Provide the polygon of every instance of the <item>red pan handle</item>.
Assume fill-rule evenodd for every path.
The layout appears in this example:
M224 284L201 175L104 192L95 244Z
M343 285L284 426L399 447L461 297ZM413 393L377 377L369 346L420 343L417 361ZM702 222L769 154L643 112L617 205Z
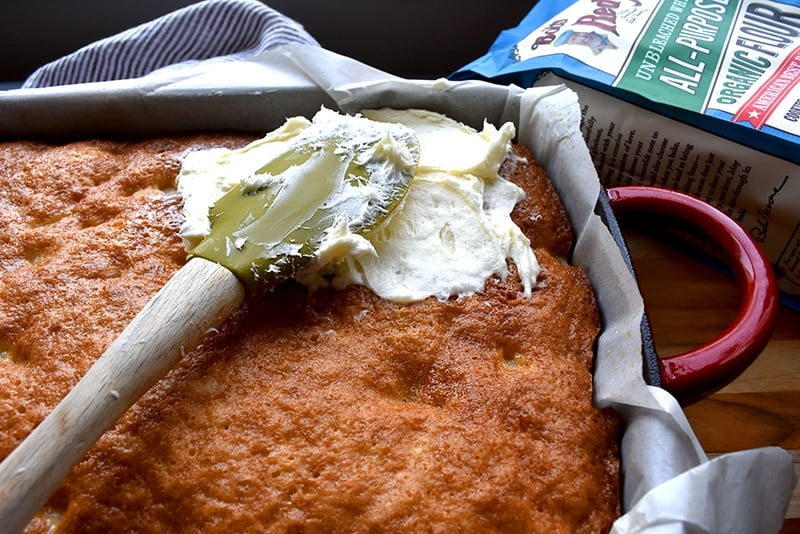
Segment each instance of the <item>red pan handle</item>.
M723 260L734 273L741 295L741 305L737 317L720 335L703 345L684 353L659 359L662 386L684 404L708 395L728 384L743 372L757 357L769 341L777 315L779 298L776 279L770 264L757 244L738 223L707 203L685 194L661 188L642 186L609 188L608 194L613 211L620 215L637 213L669 218L686 223L719 247Z

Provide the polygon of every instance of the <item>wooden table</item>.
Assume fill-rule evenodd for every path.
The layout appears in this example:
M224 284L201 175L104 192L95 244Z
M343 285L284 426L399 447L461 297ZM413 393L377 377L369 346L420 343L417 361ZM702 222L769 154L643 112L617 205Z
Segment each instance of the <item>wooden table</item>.
M781 305L776 329L768 345L756 361L736 380L715 394L686 408L687 415L701 443L709 455L758 447L776 445L788 450L795 458L795 472L800 473L800 313ZM624 233L629 246L652 327L657 350L661 356L676 354L713 338L729 324L738 311L739 295L734 281L670 245L625 227ZM782 534L800 534L800 489L796 487L788 511Z

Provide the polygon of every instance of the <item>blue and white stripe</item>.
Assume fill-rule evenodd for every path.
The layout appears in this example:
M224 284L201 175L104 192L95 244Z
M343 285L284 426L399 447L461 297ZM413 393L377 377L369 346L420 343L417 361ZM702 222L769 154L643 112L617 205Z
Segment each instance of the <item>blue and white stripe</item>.
M189 6L144 24L91 44L37 69L23 84L25 88L53 86L141 77L159 68L187 61L207 59L245 53L256 53L285 44L296 43L318 45L317 41L298 23L256 0L207 0Z

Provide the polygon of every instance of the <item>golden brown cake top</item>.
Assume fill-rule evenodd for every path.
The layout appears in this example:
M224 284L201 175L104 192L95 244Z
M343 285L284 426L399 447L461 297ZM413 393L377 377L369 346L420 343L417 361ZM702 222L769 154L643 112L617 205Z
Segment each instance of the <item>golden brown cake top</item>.
M56 520L62 532L105 532L112 530L203 532L314 530L429 530L461 528L502 531L591 532L606 530L617 513L616 423L591 405L591 352L599 321L591 289L582 270L564 264L571 237L568 221L545 175L522 149L503 168L528 194L513 215L534 246L542 271L531 299L521 298L514 265L505 281L492 277L484 291L466 298L401 304L385 301L363 287L312 292L290 282L258 302L250 302L138 402L91 450L29 527L29 532L43 532ZM63 396L151 296L185 260L179 236L180 200L172 191L181 153L189 147L240 146L249 139L238 136L198 136L137 142L87 141L63 145L8 143L0 146L0 270L0 458L4 457Z

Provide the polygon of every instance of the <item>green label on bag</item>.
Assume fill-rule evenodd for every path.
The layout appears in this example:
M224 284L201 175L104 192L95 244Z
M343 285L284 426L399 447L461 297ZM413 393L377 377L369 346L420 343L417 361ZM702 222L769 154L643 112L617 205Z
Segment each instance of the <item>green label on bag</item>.
M656 11L633 49L629 61L615 82L615 86L635 93L647 95L657 91L661 100L669 101L675 106L697 112L703 111L714 80L739 7L739 0L674 0L662 3Z

